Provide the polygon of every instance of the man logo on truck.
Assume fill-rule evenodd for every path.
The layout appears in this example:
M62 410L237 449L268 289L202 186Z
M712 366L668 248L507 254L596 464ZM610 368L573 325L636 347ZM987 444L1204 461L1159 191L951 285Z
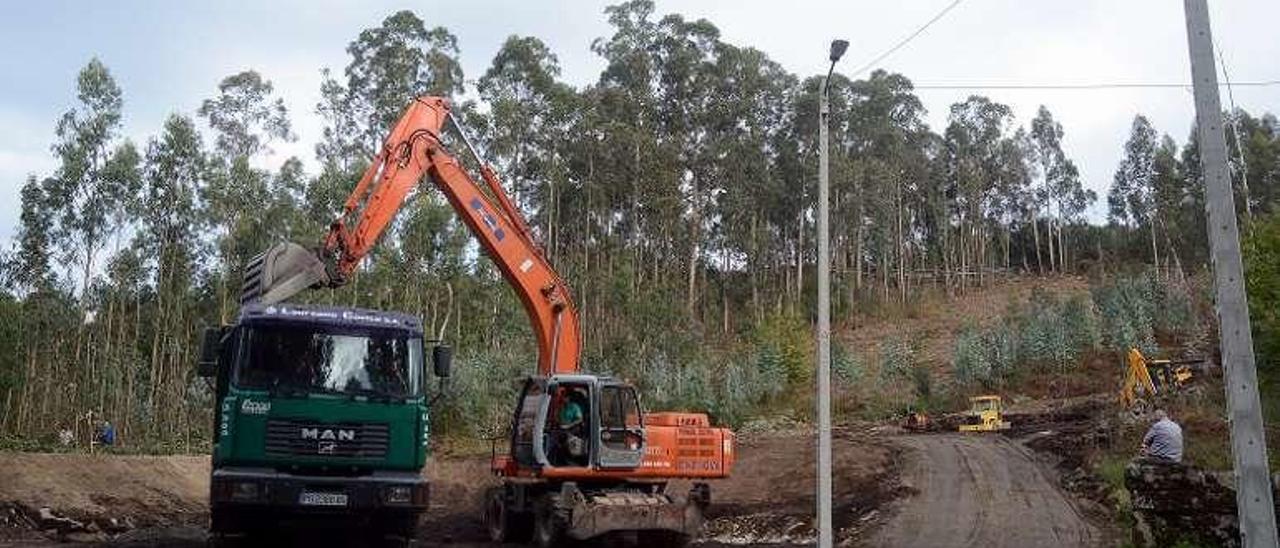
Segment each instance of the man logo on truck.
M355 429L331 429L309 428L304 428L301 428L301 438L305 440L347 441L354 441L355 437Z

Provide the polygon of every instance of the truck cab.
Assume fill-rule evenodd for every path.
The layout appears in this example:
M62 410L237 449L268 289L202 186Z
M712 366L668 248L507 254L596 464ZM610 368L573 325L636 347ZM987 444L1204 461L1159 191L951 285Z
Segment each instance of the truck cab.
M210 489L211 529L216 537L258 532L279 520L309 517L355 519L390 538L412 539L419 515L427 508L430 488L421 474L428 452L429 430L425 345L421 322L412 315L321 306L246 304L234 325L208 329L203 338L199 374L215 380L216 408ZM438 344L431 349L436 377L447 377L451 359L449 348Z

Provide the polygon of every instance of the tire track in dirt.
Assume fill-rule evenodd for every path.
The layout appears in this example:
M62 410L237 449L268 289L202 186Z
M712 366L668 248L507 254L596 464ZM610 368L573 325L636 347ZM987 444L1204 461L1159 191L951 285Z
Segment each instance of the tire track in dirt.
M903 483L915 492L899 502L897 513L869 539L870 546L917 547L954 546L1011 547L1046 546L1080 547L1097 545L1101 540L1098 531L1085 520L1069 497L1061 492L1027 450L1002 436L944 434L900 437L893 440L906 449Z

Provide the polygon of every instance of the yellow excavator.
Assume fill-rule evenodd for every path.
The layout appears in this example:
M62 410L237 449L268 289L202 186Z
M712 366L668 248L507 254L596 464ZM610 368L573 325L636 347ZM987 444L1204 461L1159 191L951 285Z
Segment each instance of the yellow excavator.
M1119 393L1119 402L1123 408L1134 411L1143 411L1152 405L1154 399L1159 395L1179 390L1191 383L1194 377L1193 365L1200 364L1204 360L1149 360L1136 348L1131 348L1126 356L1127 367L1124 381Z
M1007 430L1011 428L1011 423L1003 419L1002 410L1002 398L992 394L970 398L970 409L965 415L963 424L959 425L958 430L962 432L990 432Z

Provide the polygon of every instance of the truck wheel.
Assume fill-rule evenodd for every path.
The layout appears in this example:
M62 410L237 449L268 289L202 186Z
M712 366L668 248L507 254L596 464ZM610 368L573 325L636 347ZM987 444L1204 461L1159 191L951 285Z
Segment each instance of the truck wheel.
M540 548L551 548L561 545L564 538L564 532L555 514L555 496L548 494L538 499L534 506L534 525L533 536L534 544Z
M244 524L237 514L229 510L222 508L213 508L210 513L210 532L212 537L217 538L222 538L228 535L240 534L244 532Z
M526 514L513 511L507 503L504 489L500 487L490 489L486 495L485 518L486 527L491 541L497 543L523 543L528 541L532 532L531 517Z
M418 524L418 515L413 514L409 515L400 515L384 516L377 521L377 529L381 534L384 546L393 547L403 547L412 546L416 540L416 536Z
M240 546L246 545L253 540L253 535L262 533L255 528L256 523L240 512L224 508L215 508L210 511L209 545L218 548Z

